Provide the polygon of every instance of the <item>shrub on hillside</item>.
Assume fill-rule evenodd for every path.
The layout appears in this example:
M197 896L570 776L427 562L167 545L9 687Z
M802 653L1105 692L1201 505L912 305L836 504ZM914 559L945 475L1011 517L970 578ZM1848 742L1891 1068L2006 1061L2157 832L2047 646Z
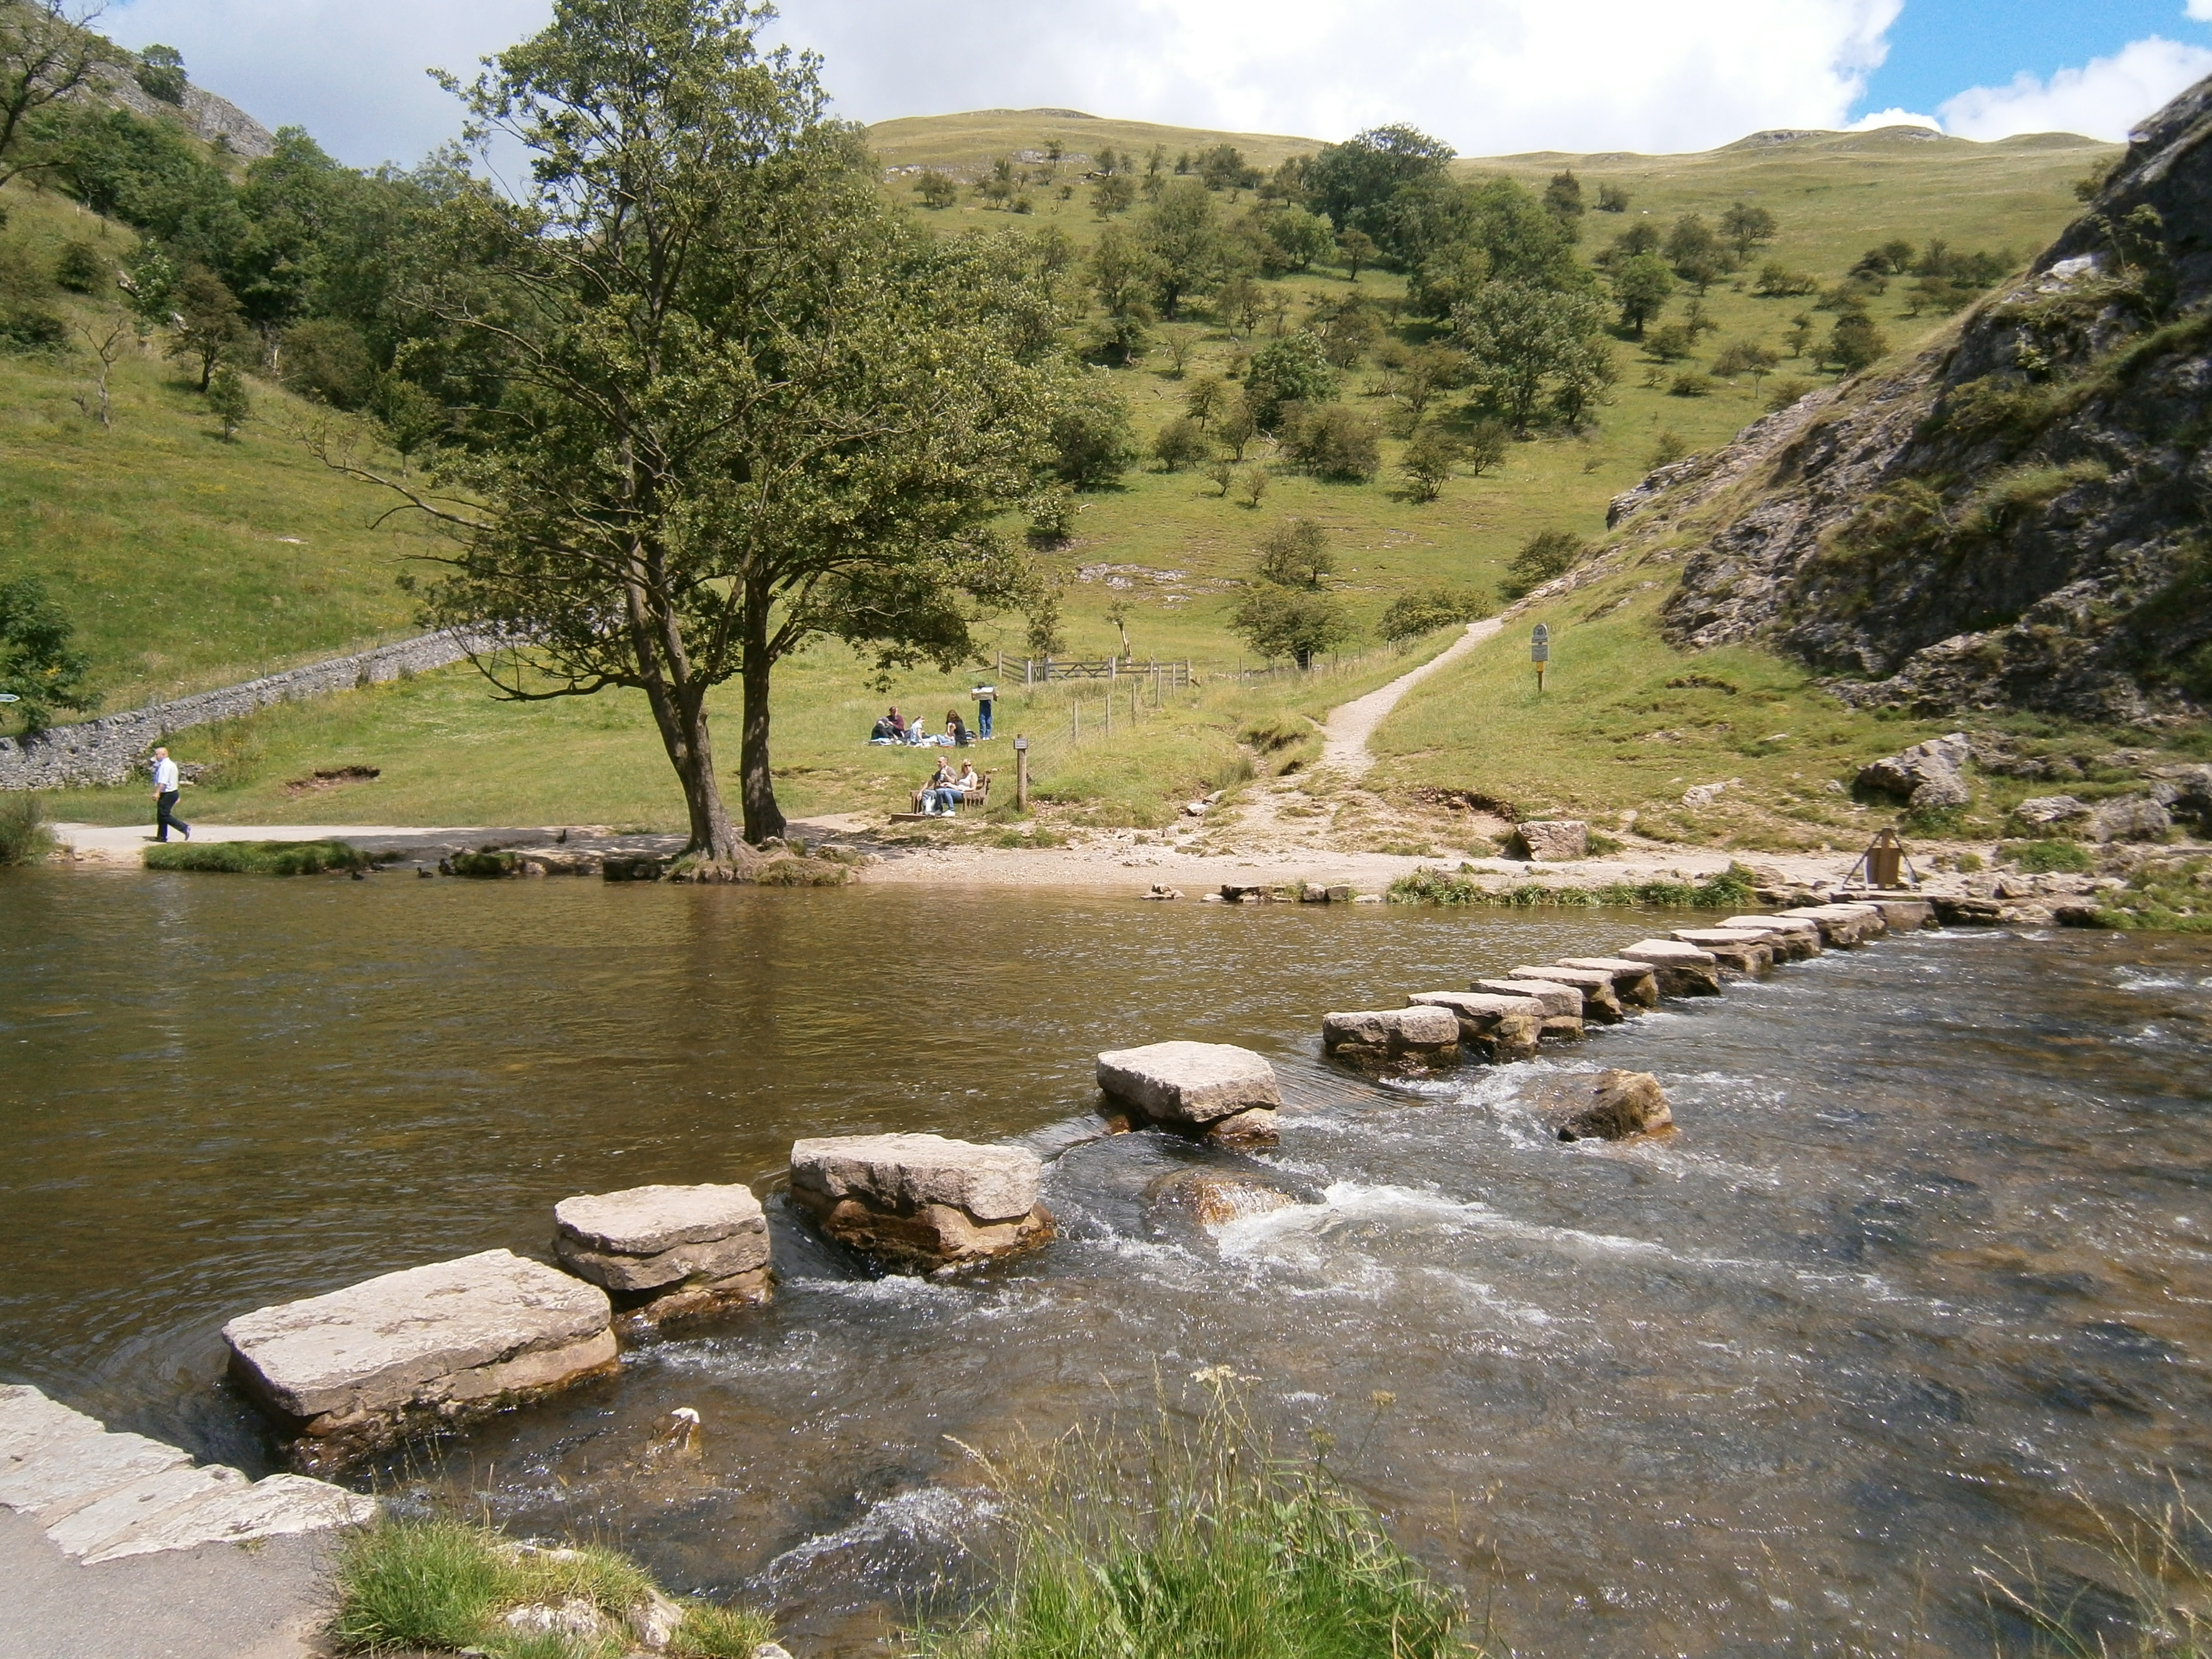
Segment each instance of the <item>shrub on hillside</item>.
M363 407L379 390L376 368L366 343L357 330L340 320L313 319L296 325L284 332L280 360L283 383L293 391L340 410L351 410Z
M1167 422L1154 441L1154 455L1170 473L1201 464L1211 458L1213 447L1198 422L1187 415Z
M1395 645L1443 628L1459 625L1481 617L1492 609L1488 597L1477 590L1437 584L1397 596L1386 609L1378 625L1378 632L1386 641Z
M1292 460L1318 478L1331 482L1364 483L1373 478L1381 467L1380 430L1374 418L1339 404L1328 404L1305 410L1291 428L1285 446Z
M1570 570L1585 556L1589 547L1582 538L1562 529L1541 532L1525 544L1511 561L1503 592L1509 599L1517 599Z
M53 275L54 283L64 290L81 295L92 295L112 284L115 267L91 242L80 239L67 242L57 259Z
M1244 398L1260 430L1275 432L1287 406L1325 404L1337 396L1337 373L1328 362L1322 342L1311 334L1300 332L1271 343L1254 354L1246 374Z
M1142 452L1135 437L1127 400L1101 374L1086 375L1065 398L1050 422L1050 436L1055 453L1055 471L1060 480L1079 489L1096 490L1109 488L1141 459Z

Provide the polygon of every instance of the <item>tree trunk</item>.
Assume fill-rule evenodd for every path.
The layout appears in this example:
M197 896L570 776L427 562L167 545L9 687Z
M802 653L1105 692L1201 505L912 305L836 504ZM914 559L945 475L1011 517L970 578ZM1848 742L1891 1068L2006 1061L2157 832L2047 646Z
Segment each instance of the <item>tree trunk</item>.
M703 704L703 691L672 695L664 688L647 686L647 696L668 756L684 793L690 834L684 853L720 862L734 862L743 851L721 798L714 769L708 718Z
M770 765L770 692L772 664L766 635L770 605L767 593L748 594L745 642L741 678L743 702L740 769L744 840L754 846L785 834L787 822L775 798Z

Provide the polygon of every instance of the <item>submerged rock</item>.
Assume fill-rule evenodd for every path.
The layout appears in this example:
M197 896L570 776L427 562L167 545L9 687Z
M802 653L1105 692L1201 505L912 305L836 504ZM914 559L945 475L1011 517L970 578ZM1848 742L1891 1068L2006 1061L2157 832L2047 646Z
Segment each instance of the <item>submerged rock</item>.
M1459 1022L1450 1011L1425 1005L1398 1009L1325 1014L1323 1021L1323 1052L1329 1058L1377 1078L1422 1077L1457 1066L1460 1056Z
M1282 1101L1274 1073L1263 1056L1234 1045L1185 1042L1170 1042L1102 1053L1097 1058L1096 1081L1110 1103L1133 1119L1231 1144L1261 1144L1275 1139L1275 1115Z
M612 1369L617 1354L609 1298L602 1288L501 1249L387 1274L327 1294L262 1309L232 1320L223 1328L234 1377L277 1420L295 1465L313 1469L337 1467L418 1426L544 1395Z
M1656 1078L1649 1073L1609 1069L1594 1075L1578 1074L1547 1083L1539 1097L1539 1111L1563 1141L1592 1139L1617 1140L1672 1127L1672 1111Z
M626 1322L649 1327L764 1302L773 1294L766 1215L748 1186L729 1184L691 1186L654 1185L567 1199L556 1206L555 1253L569 1271L609 1291L623 1307Z
M794 1143L791 1154L791 1196L828 1237L894 1270L928 1272L981 1262L1037 1248L1055 1236L1054 1218L1038 1200L1042 1161L1027 1149L963 1142L933 1134L887 1134L806 1139Z

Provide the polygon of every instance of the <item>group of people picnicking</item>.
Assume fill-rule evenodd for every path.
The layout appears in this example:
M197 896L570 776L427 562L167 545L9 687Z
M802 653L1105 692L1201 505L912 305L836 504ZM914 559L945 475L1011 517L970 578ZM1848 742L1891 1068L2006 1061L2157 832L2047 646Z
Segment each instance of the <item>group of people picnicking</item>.
M895 705L873 724L869 742L878 744L937 745L962 747L992 738L995 691L992 686L979 686L973 692L977 702L977 720L972 727L956 708L947 710L943 733L932 734L925 715L908 720Z
M957 817L957 811L970 791L980 791L984 786L971 761L963 761L956 774L949 757L939 757L934 775L921 793L921 808L927 815Z

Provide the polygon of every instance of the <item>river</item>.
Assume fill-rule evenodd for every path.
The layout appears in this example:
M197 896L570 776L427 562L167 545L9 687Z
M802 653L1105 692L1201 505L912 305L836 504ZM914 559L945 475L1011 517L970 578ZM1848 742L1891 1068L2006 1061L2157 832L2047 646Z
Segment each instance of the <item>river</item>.
M2212 1206L2207 1204L2212 944L2183 938L1985 931L1893 937L1602 1032L1543 1061L1396 1091L1346 1085L1318 1063L1319 1017L1685 925L1647 914L1148 904L1094 896L887 888L809 893L548 883L292 880L34 871L0 878L0 1377L210 1456L265 1468L258 1423L222 1381L221 1322L241 1310L495 1245L544 1256L558 1198L653 1182L777 1181L793 1137L912 1128L1036 1146L1065 1237L1036 1255L957 1283L869 1279L813 1244L771 1198L782 1288L773 1307L629 1353L621 1375L394 1459L365 1476L404 1502L480 1499L507 1526L620 1543L678 1589L775 1602L801 1652L860 1651L901 1607L967 1578L983 1521L963 1452L1176 1395L1194 1370L1231 1364L1288 1443L1326 1428L1340 1472L1524 1654L1988 1653L1977 1571L2072 1523L2075 1493L2127 1504L2212 1467ZM1246 1043L1275 1060L1291 1100L1279 1151L1248 1161L1144 1134L1097 1138L1090 1059L1100 1048L1176 1036ZM1547 1141L1522 1102L1543 1070L1601 1064L1656 1072L1674 1102L1677 1135L1622 1146ZM1249 1168L1299 1201L1207 1232L1160 1188L1205 1163ZM640 1460L655 1425L680 1405L705 1419L704 1462L654 1474Z

